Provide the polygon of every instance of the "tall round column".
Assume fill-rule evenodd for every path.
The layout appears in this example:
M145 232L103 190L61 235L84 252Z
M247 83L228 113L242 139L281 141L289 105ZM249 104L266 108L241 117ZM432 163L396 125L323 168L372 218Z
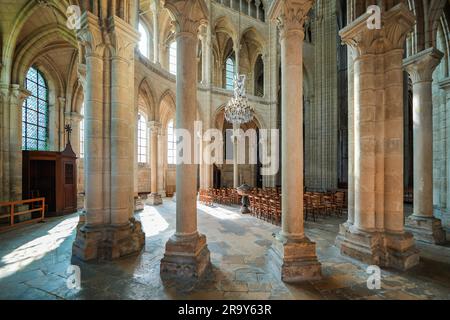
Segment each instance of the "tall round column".
M150 124L150 149L151 183L151 193L147 202L151 205L157 205L162 204L162 200L161 196L158 192L158 139L160 128L159 122L151 121Z
M407 220L406 229L413 233L416 239L430 243L442 243L446 241L445 231L443 229L440 220L434 217L433 210L433 131L432 110L433 106L432 97L432 74L444 55L435 48L429 48L405 60L405 67L409 74L413 84L413 123L414 157L414 190L413 215Z
M308 13L312 6L314 1L308 0L295 1L291 0L278 0L271 6L270 18L278 20L280 32L282 76L281 82L282 92L282 170L282 231L278 234L271 251L272 259L281 270L282 281L295 282L321 278L321 266L317 259L315 244L304 235L303 196L303 74L303 57L304 23Z
M174 17L176 30L177 52L176 99L176 134L178 143L182 143L183 149L183 158L177 153L176 180L176 232L167 242L164 257L161 261L161 274L163 278L172 277L188 279L197 279L203 276L210 265L210 254L206 244L206 237L198 233L197 224L197 179L198 165L194 163L195 122L197 113L197 85L198 74L197 63L198 33L200 25L207 21L208 13L207 7L203 0L166 0L164 4ZM186 152L192 156L187 160ZM189 163L181 162L181 159L189 161Z

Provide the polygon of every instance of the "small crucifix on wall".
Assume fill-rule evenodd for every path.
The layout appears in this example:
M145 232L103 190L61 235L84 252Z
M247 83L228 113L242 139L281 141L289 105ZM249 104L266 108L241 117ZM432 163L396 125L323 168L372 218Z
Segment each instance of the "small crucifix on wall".
M68 142L69 146L71 144L70 139L71 134L72 132L72 128L70 124L66 124L68 125L65 125L65 131L67 132L68 136Z

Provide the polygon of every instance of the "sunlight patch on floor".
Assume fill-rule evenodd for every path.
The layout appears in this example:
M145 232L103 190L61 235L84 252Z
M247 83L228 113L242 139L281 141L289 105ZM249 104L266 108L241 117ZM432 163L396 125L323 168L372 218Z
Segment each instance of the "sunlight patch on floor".
M59 247L64 240L71 235L74 229L76 228L79 217L77 216L63 221L48 231L46 235L37 238L24 244L1 258L2 267L0 267L0 279L5 278L18 271L24 268L33 262L42 258Z
M218 206L214 207L210 207L199 203L197 207L198 207L198 209L212 216L221 220L236 220L242 218L242 215L238 213L235 211Z
M140 220L142 224L143 231L145 232L146 236L154 236L164 231L169 227L169 223L164 219L155 207L149 206L145 206L144 211L140 215Z

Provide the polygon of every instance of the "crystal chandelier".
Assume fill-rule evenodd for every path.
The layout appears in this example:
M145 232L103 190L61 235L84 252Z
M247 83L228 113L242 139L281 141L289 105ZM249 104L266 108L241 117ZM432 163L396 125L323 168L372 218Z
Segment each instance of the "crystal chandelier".
M225 109L225 117L228 122L239 125L247 123L253 120L254 114L254 110L252 106L250 106L248 99L245 92L245 83L246 75L236 75L234 81L234 95L228 103Z

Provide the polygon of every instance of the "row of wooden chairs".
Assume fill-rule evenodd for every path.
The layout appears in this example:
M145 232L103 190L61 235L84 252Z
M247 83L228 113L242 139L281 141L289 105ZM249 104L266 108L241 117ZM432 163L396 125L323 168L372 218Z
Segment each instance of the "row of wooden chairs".
M308 192L304 193L304 216L306 221L310 214L315 222L316 220L316 216L319 215L323 217L334 215L341 217L344 212L346 207L345 202L345 193L340 191L333 193L326 193Z
M281 196L271 197L267 197L261 194L250 194L249 197L250 207L249 207L251 214L260 219L267 221L269 221L274 224L281 225Z
M305 192L303 196L304 202L304 219L307 220L310 216L315 222L318 216L325 217L334 215L340 218L346 210L345 197L345 193L340 191L336 192ZM260 219L279 225L281 224L281 188L254 188L249 191L249 200L250 204L249 209L252 215ZM199 195L199 202L210 206L216 203L227 205L236 204L240 204L241 198L235 189L229 188L224 188L220 189L216 189L200 190Z
M217 189L211 188L209 189L203 189L199 190L199 199L200 203L211 206L215 203L227 205L240 204L241 196L237 193L236 189L230 188L225 188Z

